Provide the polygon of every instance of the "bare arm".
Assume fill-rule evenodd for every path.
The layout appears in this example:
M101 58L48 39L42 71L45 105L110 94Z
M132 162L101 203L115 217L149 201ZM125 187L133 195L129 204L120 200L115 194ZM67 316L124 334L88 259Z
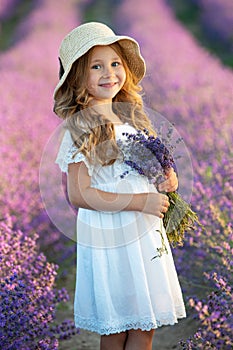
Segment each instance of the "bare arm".
M101 211L115 212L116 211L138 211L157 216L163 218L163 213L167 211L169 204L168 197L165 195L157 193L142 193L136 194L107 192L91 187L91 179L89 175L86 166L82 161L78 163L69 164L68 175L68 194L70 202L77 207Z

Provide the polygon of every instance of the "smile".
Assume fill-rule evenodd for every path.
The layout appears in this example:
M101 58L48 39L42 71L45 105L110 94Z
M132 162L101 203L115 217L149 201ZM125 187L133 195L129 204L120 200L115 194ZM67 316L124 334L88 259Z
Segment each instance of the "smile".
M118 82L110 82L112 83L107 83L101 84L98 86L106 88L110 88L114 87L117 83Z

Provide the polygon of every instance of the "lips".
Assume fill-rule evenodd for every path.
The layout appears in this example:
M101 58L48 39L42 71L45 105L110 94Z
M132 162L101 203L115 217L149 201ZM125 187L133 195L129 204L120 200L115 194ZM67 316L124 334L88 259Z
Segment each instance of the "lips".
M111 88L117 84L116 82L110 82L108 83L100 84L101 87L107 88Z

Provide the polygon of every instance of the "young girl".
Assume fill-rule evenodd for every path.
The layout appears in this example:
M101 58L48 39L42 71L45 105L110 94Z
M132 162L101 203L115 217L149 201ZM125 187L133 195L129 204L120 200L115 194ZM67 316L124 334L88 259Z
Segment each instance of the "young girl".
M63 39L60 49L60 80L55 89L54 96L55 101L54 110L58 116L65 120L66 128L56 162L60 165L61 170L67 173L67 184L69 200L73 206L79 208L77 220L77 269L76 290L74 306L75 322L77 327L96 332L101 335L100 350L152 350L152 339L154 331L158 326L175 324L178 318L185 317L185 310L181 291L165 231L162 222L163 215L167 210L169 205L168 196L159 192L167 192L176 190L178 183L175 172L171 170L167 173L165 182L161 183L158 190L148 182L147 178L139 174L124 163L117 141L124 141L126 137L125 133L135 133L136 129L147 130L155 134L150 122L144 111L139 84L145 73L145 64L136 41L128 36L118 36L106 25L94 21L77 27ZM165 243L167 251L153 259L155 252L162 247L162 239ZM122 179L122 174L127 170L127 175Z

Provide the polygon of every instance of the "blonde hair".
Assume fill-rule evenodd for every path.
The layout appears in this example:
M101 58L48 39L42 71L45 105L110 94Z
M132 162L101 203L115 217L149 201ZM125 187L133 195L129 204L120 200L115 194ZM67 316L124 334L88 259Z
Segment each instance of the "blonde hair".
M119 155L115 137L114 124L104 116L96 112L94 108L88 106L92 98L89 94L86 87L88 69L93 48L84 55L79 58L73 65L66 80L57 93L54 105L54 112L61 118L66 120L66 125L70 132L78 151L83 153L91 162L99 162L103 165L108 165L113 164ZM120 57L126 73L126 79L122 88L113 99L113 111L123 123L127 123L140 130L147 129L151 134L155 135L152 125L143 108L143 102L141 94L142 88L136 83L137 79L130 70L127 64L127 59L119 43L117 42L109 45Z

